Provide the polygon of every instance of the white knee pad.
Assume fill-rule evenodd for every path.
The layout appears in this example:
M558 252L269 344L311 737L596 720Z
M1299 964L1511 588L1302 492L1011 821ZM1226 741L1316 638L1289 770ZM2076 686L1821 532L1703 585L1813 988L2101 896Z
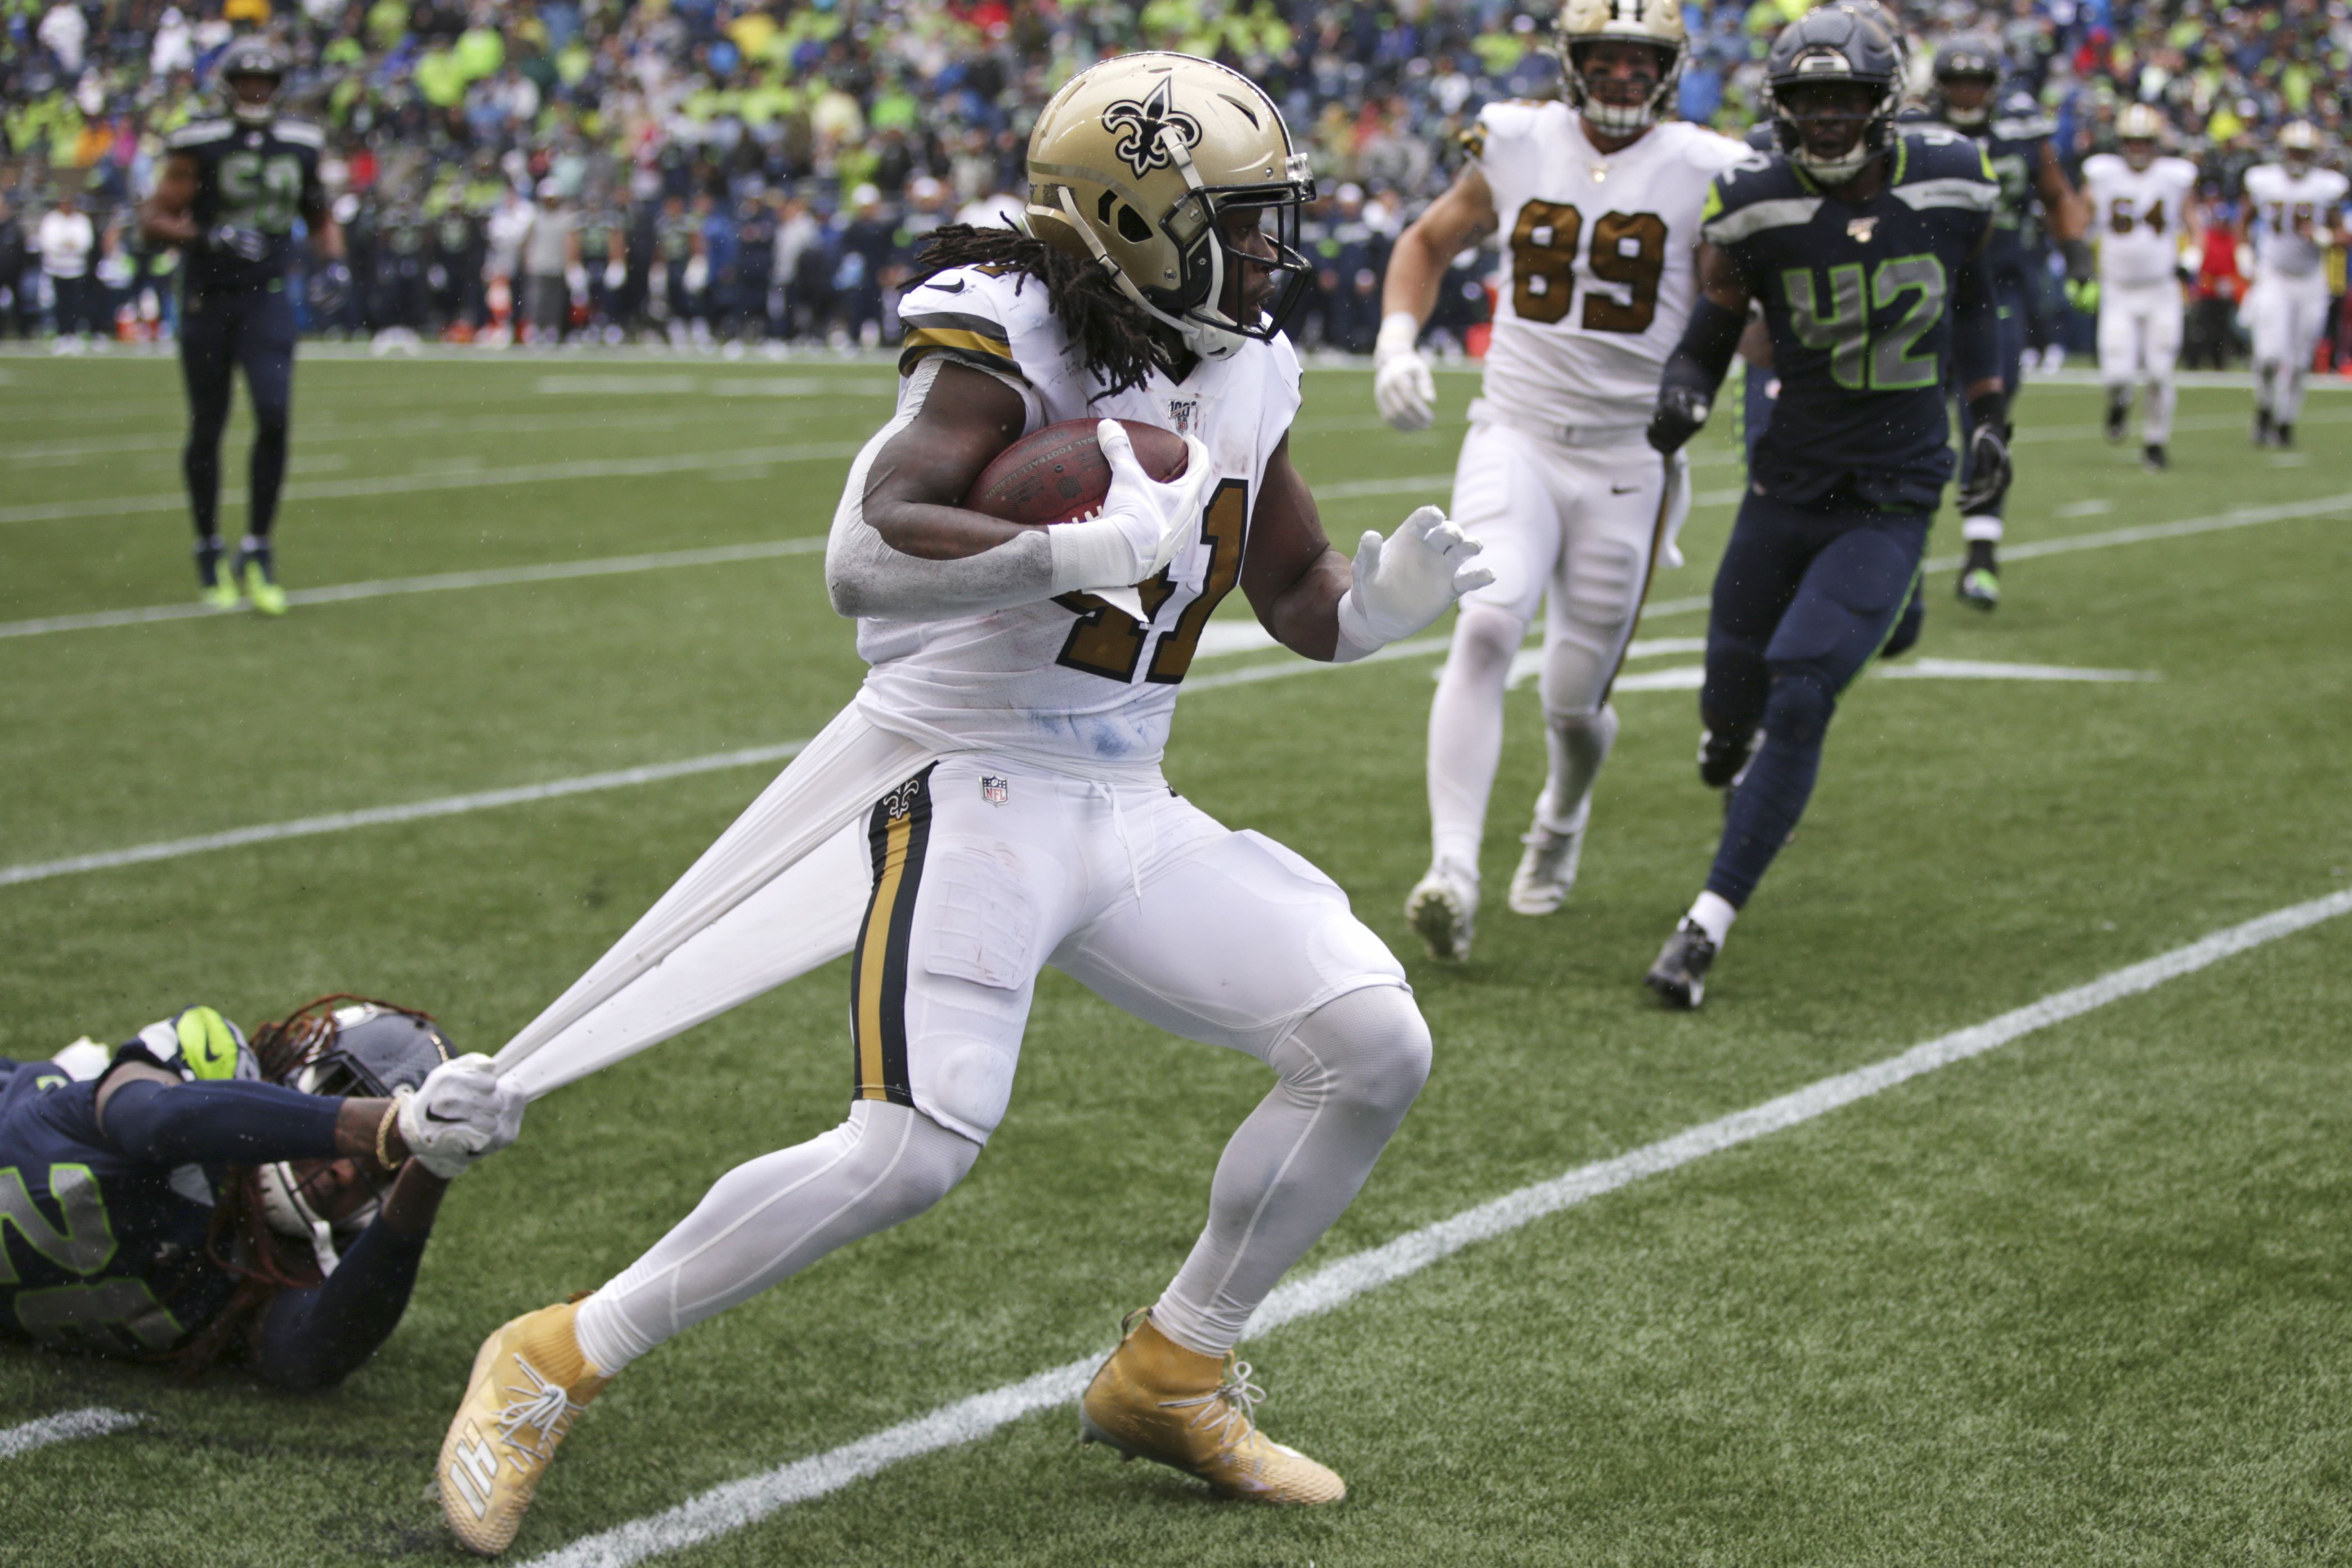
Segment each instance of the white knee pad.
M1303 1020L1267 1058L1288 1085L1306 1097L1392 1119L1402 1117L1426 1080L1433 1053L1429 1030L1409 991L1399 985L1364 987L1332 1000Z
M1458 673L1478 683L1501 687L1526 634L1526 622L1509 611L1475 603L1464 605L1460 609L1448 656L1448 675Z

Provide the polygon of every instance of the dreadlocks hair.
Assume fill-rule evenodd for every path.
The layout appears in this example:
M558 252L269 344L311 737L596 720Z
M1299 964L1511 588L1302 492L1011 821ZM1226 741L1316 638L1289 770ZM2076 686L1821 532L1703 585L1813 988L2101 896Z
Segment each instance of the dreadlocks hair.
M1016 292L1033 278L1045 288L1049 308L1063 324L1087 371L1106 384L1107 395L1143 384L1157 369L1173 374L1183 351L1168 343L1158 324L1118 289L1100 267L1069 256L1024 233L1012 228L951 225L934 229L916 260L907 288L911 290L940 273L964 267L992 268L1022 274Z

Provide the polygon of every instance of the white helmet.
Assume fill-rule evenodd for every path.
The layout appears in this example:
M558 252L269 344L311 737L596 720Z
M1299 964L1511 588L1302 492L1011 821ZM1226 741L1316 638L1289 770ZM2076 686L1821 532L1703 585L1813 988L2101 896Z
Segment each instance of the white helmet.
M1073 78L1045 107L1029 139L1027 220L1030 233L1060 251L1098 264L1121 291L1206 360L1229 358L1247 341L1272 339L1312 276L1312 265L1297 251L1299 212L1316 195L1307 155L1295 150L1275 103L1248 78L1210 60L1173 52L1139 52L1104 61ZM1272 259L1237 250L1221 231L1223 214L1268 209L1276 216ZM1245 312L1227 298L1247 266L1276 272L1277 290L1264 311Z
M1637 133L1658 121L1672 100L1686 56L1685 22L1677 0L1565 0L1554 27L1555 43L1563 63L1564 94L1569 104L1601 132L1613 136ZM1662 55L1657 84L1640 103L1629 105L1606 103L1593 97L1588 89L1579 52L1603 40L1621 40L1651 46Z
M2116 133L2122 156L2133 170L2144 170L2154 162L2167 128L2163 115L2151 105L2144 102L2134 102L2124 109L2116 119Z
M2298 168L2306 168L2315 162L2322 148L2320 133L2309 121L2298 120L2290 122L2282 129L2278 138L2278 147L2286 163Z

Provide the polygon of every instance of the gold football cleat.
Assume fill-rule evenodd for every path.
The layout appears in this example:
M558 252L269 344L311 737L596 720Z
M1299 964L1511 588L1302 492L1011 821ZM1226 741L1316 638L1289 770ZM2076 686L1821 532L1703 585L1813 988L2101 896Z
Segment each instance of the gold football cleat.
M463 1547L480 1555L496 1555L509 1546L551 1458L580 1411L607 1383L579 1349L572 1327L578 1302L570 1300L518 1317L488 1337L475 1359L467 1393L442 1446L437 1476L445 1515Z
M1167 1338L1141 1310L1128 1317L1123 1342L1093 1377L1081 1404L1081 1442L1106 1444L1127 1458L1144 1458L1200 1477L1227 1496L1267 1502L1306 1504L1338 1502L1347 1495L1345 1482L1328 1468L1266 1437L1256 1426L1253 1408L1265 1394L1251 1383L1248 1364L1185 1349Z

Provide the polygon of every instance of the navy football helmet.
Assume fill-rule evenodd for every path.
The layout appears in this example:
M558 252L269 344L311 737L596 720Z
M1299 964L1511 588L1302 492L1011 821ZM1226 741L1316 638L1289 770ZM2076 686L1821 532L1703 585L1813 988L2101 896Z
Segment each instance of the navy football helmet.
M1787 26L1774 40L1766 66L1766 98L1778 146L1804 173L1832 184L1845 182L1890 145L1903 89L1902 53L1884 25L1856 11L1824 6Z
M1974 132L1989 123L1999 97L1998 87L2006 68L2006 59L1998 44L1984 37L1964 36L1948 41L1936 53L1932 65L1934 83L1929 103L1937 117L1955 129ZM1979 84L1983 88L1974 102L1964 104L1954 102L1951 89Z

